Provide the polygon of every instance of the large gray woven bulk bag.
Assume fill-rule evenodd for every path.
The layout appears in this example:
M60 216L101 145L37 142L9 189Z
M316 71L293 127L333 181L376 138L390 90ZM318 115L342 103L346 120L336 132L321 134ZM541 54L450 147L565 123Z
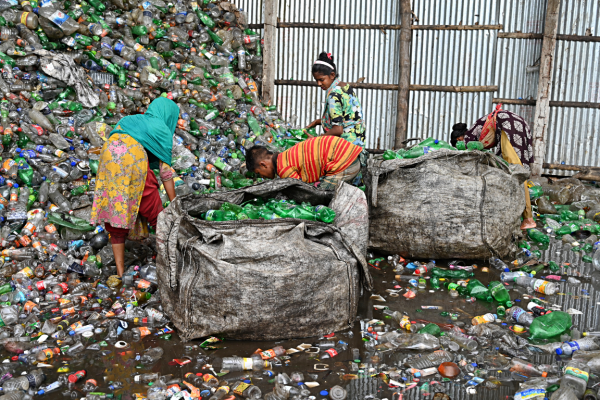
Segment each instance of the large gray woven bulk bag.
M381 156L368 160L365 176L370 212L369 248L376 252L400 254L404 257L446 259L484 259L492 255L504 257L515 251L514 238L519 234L520 218L525 206L523 181L530 175L524 167L506 164L503 160L488 152L439 150L414 159L383 160Z
M347 184L341 185L336 192L324 192L295 179L278 179L238 190L199 196L189 195L178 198L159 215L157 230L157 269L163 308L185 340L213 335L242 340L271 340L315 336L349 328L355 320L359 296L363 287L371 289L371 280L365 259L368 230L368 210L364 192ZM272 198L281 195L299 202L329 205L337 214L333 224L294 219L252 220L223 222L205 221L197 218L201 213L218 208L226 201L239 204L256 197Z

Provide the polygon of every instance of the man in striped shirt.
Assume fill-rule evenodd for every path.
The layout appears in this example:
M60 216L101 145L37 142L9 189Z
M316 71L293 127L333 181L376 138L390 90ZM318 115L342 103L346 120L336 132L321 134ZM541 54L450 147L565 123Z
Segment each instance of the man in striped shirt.
M246 156L246 163L247 169L260 175L264 178L274 179L276 175L282 178L290 178L299 179L307 183L314 183L320 181L319 188L326 190L334 190L340 182L350 182L360 173L360 162L359 158L362 148L338 137L329 135L312 138L300 143L281 153L274 153L261 146L256 146L248 150Z

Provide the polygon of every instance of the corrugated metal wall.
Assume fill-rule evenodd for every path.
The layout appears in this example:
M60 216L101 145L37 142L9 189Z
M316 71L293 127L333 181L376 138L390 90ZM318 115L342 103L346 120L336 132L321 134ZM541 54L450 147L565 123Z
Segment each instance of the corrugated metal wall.
M496 42L497 30L447 31L441 30L434 31L413 30L412 38L411 69L411 84L422 85L469 86L494 85ZM408 137L433 137L447 140L453 124L460 122L471 124L480 116L488 112L493 96L492 92L474 93L451 93L445 92L411 91L409 103L409 128ZM411 5L418 20L412 23L418 25L487 25L498 24L499 0L478 0L446 2L433 2L429 0L414 0Z
M536 99L539 76L539 68L542 40L528 40L499 38L497 47L496 60L498 67L496 68L495 81L499 86L499 91L493 94L495 98L514 99ZM543 33L546 7L546 0L524 0L512 1L508 0L503 2L501 9L500 21L504 26L503 32ZM535 106L505 105L502 107L520 115L532 126L535 110Z
M536 99L542 39L533 40L497 38L497 30L455 31L434 31L412 30L411 83L425 85L499 86L498 92L460 93L412 91L410 95L408 137L434 137L447 140L453 124L457 122L470 124L493 109L492 98ZM309 69L321 50L331 52L335 57L342 80L353 82L364 76L366 83L398 84L398 31L279 28L275 79L313 80ZM452 2L440 2L429 0L412 0L412 8L418 25L461 24L504 25L503 32L543 33L547 0L459 0ZM600 122L600 110L552 107L551 112L546 162L600 166L599 154L600 136L597 126ZM356 24L400 24L399 4L396 0L369 1L357 0L350 4L345 0L280 1L278 17L283 22L343 23ZM556 49L553 100L561 101L600 102L600 43L558 41ZM397 94L393 91L359 89L358 94L363 106L367 128L367 148L389 148L393 143ZM298 126L304 126L321 115L325 95L320 89L311 87L276 86L276 102L287 119L295 115ZM562 0L558 34L599 35L600 5L590 0ZM247 12L251 23L262 23L262 0L234 0ZM504 108L519 113L531 126L535 111L533 106L504 105Z
M302 28L279 28L278 33L278 44L276 69L277 73L275 79L312 80L311 66L322 50L332 54L343 82L354 82L361 78L365 78L364 83L393 83L398 81L397 49L399 41L399 31L314 29ZM376 2L365 0L358 0L349 5L346 0L306 0L304 1L280 1L279 18L281 22L299 22L353 24L400 24L400 18L397 0L383 0ZM386 133L394 131L397 92L389 91L358 89L357 94L362 104L367 128L368 147L388 147L392 144ZM321 89L314 87L276 86L277 103L286 117L297 116L297 124L304 126L321 116L325 95Z
M583 165L600 166L600 158L598 154L600 146L600 135L598 125L600 121L600 110L593 109L553 107L550 115L548 149L546 157L547 162ZM555 56L554 85L551 100L558 101L600 102L600 43L591 43L567 41L557 40ZM558 34L575 35L589 35L598 36L600 32L600 6L598 2L589 0L561 0Z

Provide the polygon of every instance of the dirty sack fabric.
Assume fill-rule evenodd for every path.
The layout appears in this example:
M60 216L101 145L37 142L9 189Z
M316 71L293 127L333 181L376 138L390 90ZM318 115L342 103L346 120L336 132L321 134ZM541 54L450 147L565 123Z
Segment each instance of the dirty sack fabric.
M461 152L449 150L440 150L415 159L403 159L384 161L381 156L368 160L365 181L370 210L369 248L374 251L414 258L436 258L483 259L492 256L505 257L516 251L515 238L519 235L520 216L525 207L523 183L530 173L520 165L510 165L491 153L477 151Z
M372 284L362 248L366 251L368 228L368 214L364 192L344 183L334 192L322 191L295 179L280 179L229 192L223 192L197 196L191 195L176 198L159 216L157 228L157 269L163 308L185 341L210 335L242 340L273 340L314 336L350 328L355 320L361 287L370 290ZM328 205L336 211L336 221L332 224L294 219L254 220L219 222L199 220L200 214L219 207L226 201L239 204L256 197L273 198L281 195L294 200Z
M73 87L77 95L77 99L84 107L89 108L96 107L99 103L99 97L89 85L83 68L76 65L71 57L60 53L54 53L37 51L36 54L44 56L41 60L41 68L44 73L52 77L60 80Z

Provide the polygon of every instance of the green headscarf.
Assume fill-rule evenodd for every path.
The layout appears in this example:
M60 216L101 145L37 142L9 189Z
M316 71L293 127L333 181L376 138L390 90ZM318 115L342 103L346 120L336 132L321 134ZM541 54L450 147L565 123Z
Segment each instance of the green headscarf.
M175 102L164 97L157 97L149 106L145 114L132 115L122 118L117 125L110 133L109 137L116 133L120 133L129 135L137 141L148 151L152 153L162 161L171 166L173 138L180 111Z

